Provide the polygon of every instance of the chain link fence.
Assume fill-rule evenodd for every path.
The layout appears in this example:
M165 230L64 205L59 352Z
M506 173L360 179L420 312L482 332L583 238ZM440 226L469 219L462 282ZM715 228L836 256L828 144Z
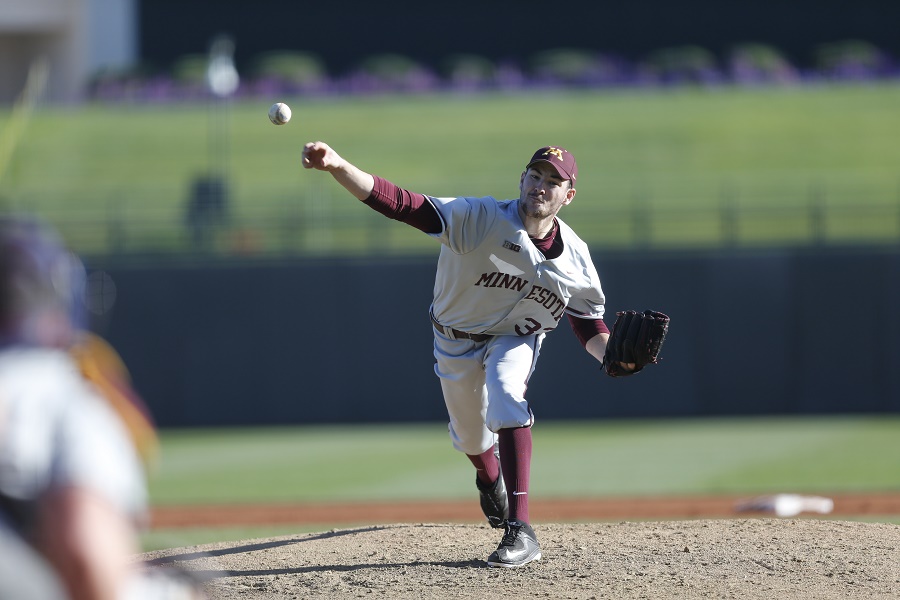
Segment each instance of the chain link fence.
M134 190L109 189L103 192L105 208L83 209L98 202L82 203L75 197L64 207L42 210L40 198L20 198L13 206L27 206L29 211L42 215L59 228L72 247L82 255L117 262L315 258L330 257L427 255L436 252L435 241L413 229L391 221L361 205L332 185L320 184L302 189L275 186L210 203L198 203L196 195L166 188ZM575 203L560 214L591 247L616 250L741 248L852 245L900 246L900 186L895 198L844 190L839 196L823 186L811 186L802 195L756 198L732 186L724 186L717 196L682 198L659 193L633 192L615 202Z

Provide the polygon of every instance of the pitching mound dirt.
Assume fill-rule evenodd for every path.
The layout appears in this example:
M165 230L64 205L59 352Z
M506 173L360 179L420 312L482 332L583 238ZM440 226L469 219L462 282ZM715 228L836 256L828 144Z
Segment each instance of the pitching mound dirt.
M380 598L421 600L426 598L505 599L510 597L652 599L684 598L801 599L895 599L900 597L900 525L820 520L741 519L589 524L536 524L544 559L519 569L489 569L483 561L496 546L502 533L486 526L459 524L394 524L164 550L141 555L153 565L175 566L193 572L204 581L211 599L255 599Z

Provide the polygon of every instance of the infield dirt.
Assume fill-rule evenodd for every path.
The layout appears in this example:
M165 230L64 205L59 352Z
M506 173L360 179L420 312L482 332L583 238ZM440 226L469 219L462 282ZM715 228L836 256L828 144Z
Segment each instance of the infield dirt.
M204 581L209 597L215 600L248 599L253 600L343 598L427 599L431 598L482 599L532 598L613 599L733 598L756 600L789 599L900 599L900 525L846 521L835 518L732 518L596 523L535 523L544 558L520 569L488 569L484 560L497 544L502 533L485 525L466 523L397 523L162 550L140 556L155 566L172 566L192 572Z

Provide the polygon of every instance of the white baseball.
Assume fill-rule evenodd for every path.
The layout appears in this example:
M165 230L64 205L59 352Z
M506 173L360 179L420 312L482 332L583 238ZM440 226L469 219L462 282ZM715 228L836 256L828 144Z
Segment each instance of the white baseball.
M287 104L279 102L271 106L268 112L268 117L273 124L280 125L286 124L291 118L291 109Z

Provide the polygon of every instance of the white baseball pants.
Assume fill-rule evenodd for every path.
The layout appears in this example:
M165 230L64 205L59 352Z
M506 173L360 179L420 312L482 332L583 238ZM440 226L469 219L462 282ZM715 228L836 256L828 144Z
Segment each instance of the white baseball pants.
M477 342L467 339L452 339L434 329L435 372L440 379L449 418L449 432L454 448L467 454L476 455L486 451L494 445L497 431L504 428L528 427L534 423L534 417L524 396L529 378L534 370L545 333L528 336L494 336L483 342Z

